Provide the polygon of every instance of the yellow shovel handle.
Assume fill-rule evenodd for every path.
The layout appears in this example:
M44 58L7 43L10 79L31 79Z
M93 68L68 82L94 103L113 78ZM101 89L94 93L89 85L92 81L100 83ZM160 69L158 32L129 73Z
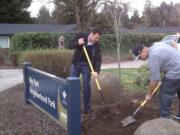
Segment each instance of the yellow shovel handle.
M84 45L83 48L83 50L85 54L89 65L92 73L93 71L94 73L94 70L90 60L86 49ZM100 90L101 90L99 83L96 77L95 81L99 91Z
M152 96L156 93L159 88L161 84L161 83L160 81L152 93L152 95L150 96ZM147 100L144 100L142 104L139 106L143 107L147 102Z

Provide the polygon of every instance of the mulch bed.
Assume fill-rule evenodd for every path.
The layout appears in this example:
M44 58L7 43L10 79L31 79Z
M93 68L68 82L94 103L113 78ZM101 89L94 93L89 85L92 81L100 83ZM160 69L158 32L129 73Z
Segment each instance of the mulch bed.
M63 135L65 134L65 130L58 125L60 124L58 124L52 120L46 115L32 105L25 105L24 102L23 89L23 85L18 85L5 91L1 93L0 94L0 100L1 98L0 107L0 135L28 135L32 134L37 135Z
M31 134L40 135L63 135L67 134L65 130L62 127L52 120L46 115L32 105L24 105L23 89L23 85L21 84L0 93L0 100L1 98L0 107L0 135L27 135ZM144 93L136 92L126 92L124 96L126 99L115 105L108 106L108 112L101 109L94 109L95 115L95 120L88 117L82 123L82 135L132 135L139 125L146 121L159 117L158 107L157 102L157 96L155 96L151 102L146 105L143 109L139 111L136 118L137 120L135 123L127 127L123 128L122 129L121 120L128 116L138 107L139 103L144 97ZM177 112L177 99L175 99L172 107L173 109L173 113ZM83 116L83 118L85 117L87 116ZM131 102L136 101L138 102Z

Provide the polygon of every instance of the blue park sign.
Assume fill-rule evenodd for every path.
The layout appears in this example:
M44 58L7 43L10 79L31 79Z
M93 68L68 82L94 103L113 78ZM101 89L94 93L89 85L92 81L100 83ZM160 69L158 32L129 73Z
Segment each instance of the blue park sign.
M23 64L24 66L23 70L24 76L24 81L25 103L30 103L45 113L59 124L66 129L67 129L68 135L80 135L80 83L79 78L74 77L70 77L66 79L61 78L56 76L39 70L34 68L32 68L31 63L27 62Z

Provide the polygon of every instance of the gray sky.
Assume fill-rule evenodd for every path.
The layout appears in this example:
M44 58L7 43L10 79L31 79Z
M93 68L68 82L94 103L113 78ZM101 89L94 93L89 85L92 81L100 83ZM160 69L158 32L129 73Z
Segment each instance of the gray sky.
M51 0L33 0L33 1L29 9L27 10L31 12L31 16L34 17L36 17L40 8L42 5L46 5L47 8L51 11L53 11L54 5L52 4L47 3ZM140 16L142 12L144 7L145 1L146 0L128 0L132 2L131 3L130 5L132 9L132 13L135 9L139 10L139 12ZM155 0L151 0L153 6L155 6L155 7L160 5L162 1L164 1L169 4L172 1L174 3L180 3L180 0ZM130 14L131 16L131 13Z

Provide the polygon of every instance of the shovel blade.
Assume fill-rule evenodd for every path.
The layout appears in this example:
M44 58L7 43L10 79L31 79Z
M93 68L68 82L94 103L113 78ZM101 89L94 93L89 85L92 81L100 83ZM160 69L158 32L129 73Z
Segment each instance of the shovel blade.
M122 127L125 127L135 122L136 120L133 116L129 116L127 117L121 121L122 125Z

